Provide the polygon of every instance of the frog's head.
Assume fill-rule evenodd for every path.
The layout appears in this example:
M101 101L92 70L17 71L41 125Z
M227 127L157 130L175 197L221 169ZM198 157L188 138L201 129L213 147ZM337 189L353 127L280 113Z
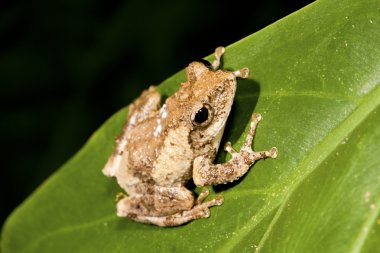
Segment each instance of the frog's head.
M199 150L199 154L204 153L209 153L212 149L214 153L218 149L220 142L234 99L236 88L236 77L246 78L248 75L248 68L237 71L215 70L200 62L192 62L186 69L186 73L188 81L182 85L179 96L183 95L186 96L187 118L187 124L191 129L190 136L190 140L195 150Z

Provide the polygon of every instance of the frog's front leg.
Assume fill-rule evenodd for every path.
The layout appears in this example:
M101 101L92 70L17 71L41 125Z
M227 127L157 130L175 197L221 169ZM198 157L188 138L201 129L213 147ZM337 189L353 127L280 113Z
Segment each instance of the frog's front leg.
M141 194L130 197L126 196L117 203L117 215L120 217L127 217L140 222L162 226L177 226L185 223L191 220L201 218L205 218L209 216L209 207L222 204L223 200L221 197L202 203L208 194L208 190L206 189L201 193L196 201L196 205L194 207L194 199L192 193L184 187L165 187L155 186L154 194Z
M256 161L267 157L276 158L277 154L277 148L273 147L270 151L259 151L257 152L253 151L251 147L257 124L261 119L261 115L257 113L253 114L249 132L243 145L240 152L236 152L232 147L230 143L226 143L225 150L231 154L232 158L227 162L223 164L212 164L212 161L199 157L194 160L193 173L193 178L194 182L197 186L212 185L216 185L234 181L244 175L254 163Z

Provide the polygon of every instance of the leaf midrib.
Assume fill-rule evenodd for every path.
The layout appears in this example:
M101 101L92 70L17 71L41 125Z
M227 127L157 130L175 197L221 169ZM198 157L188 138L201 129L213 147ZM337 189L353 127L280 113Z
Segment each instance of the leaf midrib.
M380 105L380 83L378 83L374 89L364 96L361 99L354 111L334 129L309 153L305 157L296 168L293 173L289 173L287 177L282 180L283 184L275 184L270 188L284 189L284 194L286 197L281 204L280 202L281 198L278 197L265 206L254 216L241 228L232 236L230 240L220 247L219 252L231 252L238 244L238 243L250 233L261 220L256 217L266 217L264 216L277 208L278 209L274 217L263 236L258 245L257 252L259 252L266 240L270 235L275 224L282 213L289 199L302 181L321 165L346 137L355 130L357 126L361 124L376 107ZM294 178L296 179L291 187L285 184L290 181L289 178ZM299 176L302 167L303 174ZM377 213L380 213L380 208L378 208Z

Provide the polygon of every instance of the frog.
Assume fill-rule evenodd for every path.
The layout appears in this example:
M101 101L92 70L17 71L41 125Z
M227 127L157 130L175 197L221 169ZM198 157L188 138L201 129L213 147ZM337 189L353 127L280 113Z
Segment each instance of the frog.
M165 227L179 226L193 220L210 217L210 207L221 205L224 201L223 196L218 196L206 201L209 194L209 187L235 181L245 175L256 161L267 157L276 158L279 151L274 147L267 151L252 151L252 144L256 127L261 118L261 114L257 113L252 114L249 130L242 147L238 153L229 141L223 147L231 156L230 160L221 164L214 164L229 114L233 104L237 86L237 78L246 79L250 73L248 68L232 71L220 69L221 58L225 51L225 47L217 47L214 54L214 61L210 64L200 61L191 62L186 68L186 81L182 83L177 91L162 103L160 94L155 86L151 86L129 105L127 120L120 134L116 139L116 145L113 152L107 161L102 171L104 175L116 178L118 184L125 192L117 195L116 214L120 217L126 217L135 221ZM195 186L203 188L196 199L192 191L188 189L188 182L192 179Z

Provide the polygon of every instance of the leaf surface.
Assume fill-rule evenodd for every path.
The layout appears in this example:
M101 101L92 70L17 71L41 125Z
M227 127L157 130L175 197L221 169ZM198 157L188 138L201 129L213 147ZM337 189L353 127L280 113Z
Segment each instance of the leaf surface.
M78 153L44 183L9 217L2 231L1 249L4 253L13 252L190 252L198 251L217 252L336 252L380 252L380 158L379 153L380 131L380 6L378 0L320 0L252 35L228 47L223 62L226 69L251 68L250 80L239 80L234 107L223 140L230 140L238 150L246 135L250 117L254 111L262 113L263 119L258 128L254 148L260 151L275 146L279 149L279 158L259 161L243 179L226 187L215 187L216 192L226 197L223 206L211 208L211 218L193 221L183 226L172 228L162 228L117 218L115 212L114 195L120 190L115 181L102 175L101 170L112 151L115 136L119 133L127 115L127 109L123 109L110 118L90 139ZM160 92L166 96L172 94L185 79L183 70L159 85ZM218 158L219 163L229 158L222 152Z

